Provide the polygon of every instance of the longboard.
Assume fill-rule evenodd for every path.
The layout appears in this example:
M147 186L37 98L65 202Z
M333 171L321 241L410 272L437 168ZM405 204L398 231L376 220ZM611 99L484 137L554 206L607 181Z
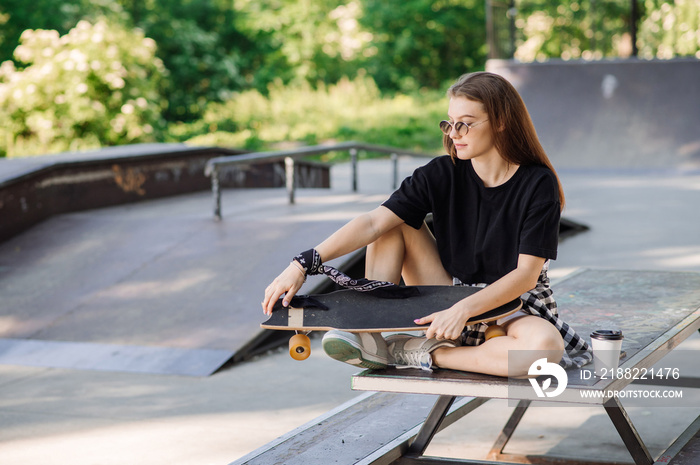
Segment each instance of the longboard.
M351 332L377 332L426 330L430 325L418 326L414 320L448 308L463 299L481 290L477 287L457 286L416 286L417 295L400 299L390 299L377 297L369 293L350 290L341 290L329 293L309 296L295 296L289 307L283 307L280 300L276 304L270 317L260 326L265 329L282 330L293 330L300 333L290 339L290 355L297 360L308 358L310 351L310 342L304 333L312 331L328 331L334 329ZM518 298L506 304L482 314L467 321L467 325L492 322L518 311L522 306L522 301ZM494 325L489 327L487 338L505 334L501 328Z

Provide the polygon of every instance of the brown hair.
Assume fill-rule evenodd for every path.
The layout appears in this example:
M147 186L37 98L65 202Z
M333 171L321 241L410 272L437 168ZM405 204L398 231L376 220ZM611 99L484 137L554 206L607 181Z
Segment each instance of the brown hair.
M540 143L534 126L524 103L517 91L507 80L496 74L485 72L476 72L461 76L447 91L448 97L463 97L483 104L488 117L495 146L500 155L508 162L519 165L543 165L550 169L557 178L561 208L564 208L565 200L562 185L549 159ZM456 153L453 141L448 135L443 135L443 142L444 147L454 161Z

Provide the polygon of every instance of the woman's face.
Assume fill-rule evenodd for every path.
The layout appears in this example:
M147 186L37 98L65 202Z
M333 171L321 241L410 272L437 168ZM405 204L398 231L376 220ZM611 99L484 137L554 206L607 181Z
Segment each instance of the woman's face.
M495 147L490 124L482 103L471 100L465 97L451 97L449 102L448 113L449 120L453 125L453 127L449 134L455 147L457 158L464 160L472 159L483 156L487 156L498 155ZM467 123L470 127L468 133L462 136L453 128L457 122Z

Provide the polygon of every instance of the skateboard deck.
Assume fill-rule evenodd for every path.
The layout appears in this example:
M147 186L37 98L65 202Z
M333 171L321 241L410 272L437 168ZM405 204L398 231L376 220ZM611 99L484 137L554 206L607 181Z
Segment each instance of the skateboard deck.
M282 307L281 301L277 303L271 316L260 327L267 329L307 331L321 330L326 331L335 329L351 332L411 331L427 329L429 325L419 326L413 322L417 319L447 309L459 301L481 290L481 288L462 286L416 286L419 294L415 296L401 299L390 299L375 297L370 294L351 290L341 290L325 294L309 296L315 301L328 308L327 310L317 307L295 307L295 298L289 307ZM522 303L519 298L467 321L468 325L496 320L514 313L521 308Z
M369 293L350 290L341 290L330 293L310 296L295 296L288 307L283 307L280 300L276 304L270 317L260 326L265 329L282 330L294 330L302 334L297 334L290 339L290 355L297 360L304 360L310 355L310 341L306 333L317 330L326 331L335 329L351 332L369 332L412 331L428 329L429 325L418 326L414 320L449 308L459 301L481 290L481 288L461 286L414 286L418 294L411 297L396 299L380 298ZM520 298L468 320L467 325L492 322L516 312L523 306ZM486 338L497 337L506 334L501 327L492 324L487 331Z

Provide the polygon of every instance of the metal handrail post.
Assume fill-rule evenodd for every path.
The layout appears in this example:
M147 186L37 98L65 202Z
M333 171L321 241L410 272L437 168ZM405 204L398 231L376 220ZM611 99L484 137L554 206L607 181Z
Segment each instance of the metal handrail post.
M393 169L392 188L394 190L396 190L398 186L398 155L395 153L391 153L390 157L392 162Z
M221 194L219 178L219 172L218 167L214 166L211 173L211 179L212 189L214 204L214 215L217 220L222 220L221 209Z
M295 203L295 189L296 185L295 174L295 163L293 157L285 157L285 166L286 182L286 186L288 193L289 201L290 205Z
M357 184L358 168L357 170L358 158L358 150L355 148L351 148L349 151L351 159L352 180L352 191L357 193L358 188Z
M305 147L295 149L267 152L261 152L221 156L209 159L205 167L205 175L212 177L212 189L214 197L214 214L217 219L221 219L221 188L220 171L230 166L245 166L266 163L277 163L289 159L294 160L306 156L326 153L330 151L349 151L351 157L352 173L352 192L358 192L358 176L359 150L391 154L394 161L394 187L398 186L398 154L420 157L430 156L423 153L419 153L387 146L383 146L350 141L342 143ZM295 202L295 194L297 169L293 167L290 175L286 179L293 184L287 184L291 203Z

